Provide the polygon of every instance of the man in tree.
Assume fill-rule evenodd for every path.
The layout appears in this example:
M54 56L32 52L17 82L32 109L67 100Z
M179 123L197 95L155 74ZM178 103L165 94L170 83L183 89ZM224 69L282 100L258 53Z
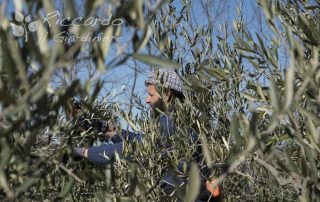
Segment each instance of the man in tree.
M174 103L177 101L183 102L184 98L183 89L183 83L178 74L174 70L168 69L160 68L151 71L146 82L147 90L148 94L147 95L146 102L150 107L152 119L160 121L159 122L161 142L161 146L167 150L171 150L173 145L167 142L165 139L175 134L174 117ZM132 145L135 141L140 142L142 138L140 135L124 130L122 130L120 135L116 130L112 136L112 141L114 144L94 146L87 148L75 148L75 155L87 158L91 162L97 164L107 164L112 162L116 152L122 157L125 144L123 140L127 140ZM165 172L160 185L166 196L174 197L179 200L183 200L183 192L178 192L177 190L185 189L186 182L184 178L174 176L169 172ZM209 186L206 178L208 174L205 169L201 169L203 185L199 195L197 201L208 201L208 199L219 200L221 196L220 193L219 188L213 189ZM197 134L192 130L190 130L189 138L191 143L196 146L193 157L200 167L204 168L206 167L203 163L201 148ZM181 159L178 166L179 172L183 172L184 159Z

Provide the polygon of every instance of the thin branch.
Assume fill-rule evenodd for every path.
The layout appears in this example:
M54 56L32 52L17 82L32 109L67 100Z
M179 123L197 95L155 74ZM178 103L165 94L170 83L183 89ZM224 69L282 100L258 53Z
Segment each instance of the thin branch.
M72 172L73 171L69 169L62 164L55 160L52 161L57 165L57 166L63 170L69 175L75 179L76 181L80 183L84 183L84 181L82 180Z
M284 178L280 176L279 172L271 165L269 164L265 161L260 158L259 157L258 155L257 157L256 155L255 160L266 169L268 170L281 186L283 186L287 185L291 183L291 181Z
M135 58L134 60L134 66L135 64L134 69L134 79L132 88L131 93L130 100L130 104L129 115L131 115L133 103L133 100L135 88L138 74L138 69L137 64Z

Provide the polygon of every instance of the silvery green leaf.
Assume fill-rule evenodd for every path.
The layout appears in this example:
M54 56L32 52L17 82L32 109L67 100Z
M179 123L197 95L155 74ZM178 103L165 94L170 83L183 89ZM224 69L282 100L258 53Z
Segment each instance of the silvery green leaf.
M136 51L137 53L145 47L149 40L152 34L152 31L151 26L147 26L146 28L145 26L144 33L144 34L141 41L138 43Z
M10 23L11 27L13 31L13 35L19 37L19 36L23 36L24 34L24 30L23 26L17 25L13 23Z
M111 38L112 40L113 29L114 31L113 26L110 26L106 28L103 35L104 39L100 44L102 52L103 55L101 56L106 57L109 51L110 46L112 41Z
M150 55L142 54L135 54L134 57L135 58L139 60L144 63L157 66L171 68L179 68L179 64L175 63L176 62L169 61L163 58L158 57Z
M199 91L203 92L208 91L208 89L196 76L192 75L188 78L188 84L190 84L191 88L195 90L195 91Z
M22 0L14 0L12 1L15 9L16 10L21 12L23 7L23 4L26 3Z
M28 28L30 32L34 32L37 31L37 30L39 26L39 20L29 23Z
M198 166L194 163L193 164L192 162L191 167L189 174L189 179L187 193L186 197L186 201L191 202L191 201L195 201L197 197L201 186Z
M138 0L134 1L133 7L134 11L137 16L136 22L138 27L138 28L143 29L145 25L144 21L143 8L143 1L141 0Z
M39 48L41 53L47 56L48 54L49 49L48 45L48 41L46 36L48 35L48 32L44 25L41 23L40 22L38 27L37 34Z
M258 101L258 98L249 94L250 93L244 92L240 92L240 94L248 100L254 102Z
M290 109L289 108L292 102L292 99L294 95L294 74L295 70L293 64L291 67L287 69L286 73L286 77L285 84L286 85L285 96L284 110Z
M116 152L115 153L115 159L117 163L120 163L121 162L119 154Z
M279 90L275 81L274 80L273 78L271 81L270 87L271 87L269 91L270 92L270 96L271 104L274 110L275 111L279 111L279 96L278 94Z
M15 13L15 20L18 22L23 22L24 18L24 15L20 12L16 10Z

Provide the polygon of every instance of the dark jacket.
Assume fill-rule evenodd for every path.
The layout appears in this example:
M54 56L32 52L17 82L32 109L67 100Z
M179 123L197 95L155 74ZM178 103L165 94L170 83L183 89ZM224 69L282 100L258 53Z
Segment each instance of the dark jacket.
M122 129L121 134L117 134L113 137L110 139L108 144L102 144L99 146L92 146L88 148L88 158L89 162L100 165L105 165L112 162L116 152L121 158L123 155L124 140L128 140L131 144L135 141L141 141L141 135L130 132Z

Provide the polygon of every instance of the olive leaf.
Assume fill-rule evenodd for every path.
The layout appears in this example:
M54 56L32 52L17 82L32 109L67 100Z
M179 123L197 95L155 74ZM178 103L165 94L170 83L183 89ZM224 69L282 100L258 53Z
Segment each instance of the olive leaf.
M142 54L135 54L134 57L135 58L139 60L144 63L148 64L162 67L167 68L179 68L179 64L176 63L163 58L150 55Z
M195 201L199 192L201 184L200 181L199 170L196 163L192 163L191 168L189 174L190 177L189 178L188 188L187 190L186 201L190 202Z

